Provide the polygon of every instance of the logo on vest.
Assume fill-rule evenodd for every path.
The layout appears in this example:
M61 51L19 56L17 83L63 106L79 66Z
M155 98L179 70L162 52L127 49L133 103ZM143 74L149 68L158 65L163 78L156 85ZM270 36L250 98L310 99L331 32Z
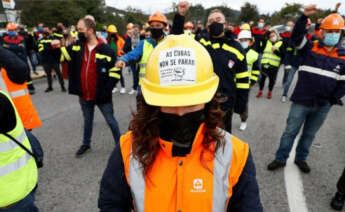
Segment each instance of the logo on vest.
M339 73L340 73L340 68L341 68L339 64L333 69L334 72Z
M194 179L193 184L193 189L190 190L190 192L195 193L203 193L207 191L203 188L203 180L201 179Z

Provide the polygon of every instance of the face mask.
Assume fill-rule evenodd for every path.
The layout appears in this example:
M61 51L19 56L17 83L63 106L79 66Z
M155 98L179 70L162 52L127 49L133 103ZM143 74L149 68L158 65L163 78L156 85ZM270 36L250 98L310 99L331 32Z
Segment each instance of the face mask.
M152 27L151 32L151 34L153 39L158 39L162 37L164 33L163 34L163 29L153 29Z
M158 117L161 119L160 130L160 137L165 140L182 144L192 143L199 127L202 122L204 122L205 118L204 113L204 109L197 111L185 114L183 116L179 116L179 115L160 112Z
M224 24L216 22L214 22L210 25L209 26L209 32L212 37L216 37L220 35L224 32Z
M189 29L187 29L186 32L188 35L192 34L192 31Z
M9 36L15 36L15 32L13 31L8 31Z
M47 38L49 36L49 32L43 32L43 33Z
M63 34L63 36L66 40L68 38L68 34Z
M277 41L277 37L275 36L274 36L270 38L270 41L274 43Z
M116 34L112 34L110 35L112 38L116 38L117 37Z
M324 38L323 41L326 46L335 46L339 41L340 37L340 33L327 33Z
M262 29L264 27L264 23L258 23L258 28Z
M249 41L243 41L245 42L240 42L241 45L243 49L247 49L249 47L250 43Z
M74 32L75 30L75 28L70 28L72 29L70 30Z
M198 34L200 34L202 30L200 29L202 28L198 27L195 33Z
M87 39L85 35L85 32L79 32L78 34L78 38L82 43L83 41L83 43L87 41Z
M292 28L290 26L286 26L285 29L287 32L291 32Z

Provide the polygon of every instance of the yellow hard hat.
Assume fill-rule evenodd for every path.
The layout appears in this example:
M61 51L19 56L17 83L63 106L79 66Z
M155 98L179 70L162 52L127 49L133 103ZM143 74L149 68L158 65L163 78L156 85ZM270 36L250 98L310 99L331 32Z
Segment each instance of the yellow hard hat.
M118 31L115 25L109 25L107 29L108 32L113 33L117 33Z
M155 106L187 106L200 104L209 102L213 97L218 87L219 79L213 70L213 64L210 55L204 47L188 35L169 35L166 39L161 42L152 52L147 62L146 71L146 75L142 82L142 93L147 104Z
M246 23L242 24L240 28L242 29L240 30L250 30L250 25Z

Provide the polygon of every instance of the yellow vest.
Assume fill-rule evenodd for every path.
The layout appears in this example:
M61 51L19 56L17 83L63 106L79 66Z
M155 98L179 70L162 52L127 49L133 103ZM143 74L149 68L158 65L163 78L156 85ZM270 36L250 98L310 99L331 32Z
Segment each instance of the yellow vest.
M257 72L259 71L257 70L252 70L253 66L253 65L258 59L259 54L254 50L250 49L247 53L246 55L246 59L247 63L248 71L250 79L254 78L255 77L255 79L253 80L257 81L257 78L254 76L251 74L258 74L256 73L252 73L252 71Z
M139 85L141 85L141 82L144 77L145 79L146 69L146 65L149 57L154 48L154 47L151 43L146 40L144 40L143 51L142 57L141 58L139 62L139 68L140 66L139 75Z
M13 141L4 135L0 133L0 208L8 206L17 202L25 198L36 186L38 177L38 173L36 164L35 159ZM16 125L14 129L6 134L11 136L23 144L27 148L31 151L31 146L27 137L25 133L23 125L20 118L10 97L5 93L6 92L1 91L0 92L8 98L12 105L15 111L16 117Z
M273 45L271 41L269 40L268 40L262 57L261 64L270 64L271 66L278 67L280 64L281 58L275 54L273 53L272 48ZM275 43L274 46L278 51L279 49L283 43L282 41L279 41Z

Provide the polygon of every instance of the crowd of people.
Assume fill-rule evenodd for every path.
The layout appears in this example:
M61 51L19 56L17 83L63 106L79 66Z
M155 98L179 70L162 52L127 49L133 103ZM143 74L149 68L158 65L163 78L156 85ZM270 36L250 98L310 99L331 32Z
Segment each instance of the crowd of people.
M81 18L75 26L65 27L62 22L51 28L41 23L27 31L26 26L7 23L7 33L1 38L0 57L1 74L0 79L0 194L0 211L38 211L34 199L37 182L37 167L41 167L43 154L39 142L30 131L42 125L30 98L36 91L31 79L30 68L33 75L37 74L37 66L41 64L47 77L47 92L53 92L53 76L57 77L62 93L67 91L64 79L68 79L68 93L77 95L84 121L82 144L76 152L76 157L83 157L91 148L91 143L95 106L99 108L111 130L115 146L101 181L98 205L101 211L218 211L263 212L256 178L254 161L248 144L231 135L233 114L239 114L241 121L240 130L245 131L247 126L250 91L258 87L256 98L263 98L266 78L268 83L267 99L271 99L280 66L284 69L282 103L287 102L289 90L296 73L298 73L298 80L291 97L292 104L275 158L266 168L271 172L285 166L296 137L303 125L302 133L297 145L295 163L302 173L309 173L311 169L307 162L309 150L317 133L325 121L333 105L343 105L341 99L345 94L345 48L341 46L345 20L338 14L339 3L331 14L317 21L313 30L309 30L312 24L310 18L317 10L316 5L306 6L302 15L295 21L288 21L281 33L276 30L261 17L255 26L254 21L234 26L228 23L222 11L216 9L209 13L205 26L200 22L185 21L189 6L188 2L180 2L174 18L170 21L160 12L153 13L144 26L128 23L125 34L121 37L115 23L104 27L101 32L96 32L96 20L90 15ZM114 115L113 92L127 93L125 82L133 81L129 95L136 94L137 110L130 124L128 132L121 136L119 125ZM345 198L345 170L337 185L337 191L331 202L331 207L336 210L343 209ZM132 79L125 81L125 71L132 74Z

